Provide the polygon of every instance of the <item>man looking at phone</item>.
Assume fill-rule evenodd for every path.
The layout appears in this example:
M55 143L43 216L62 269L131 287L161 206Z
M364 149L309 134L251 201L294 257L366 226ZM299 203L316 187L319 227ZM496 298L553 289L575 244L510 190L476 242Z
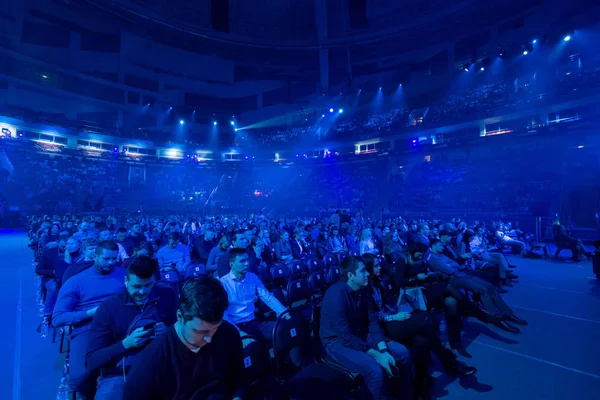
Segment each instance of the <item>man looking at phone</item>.
M90 331L89 345L86 358L88 371L96 377L99 372L98 385L95 400L121 399L127 373L137 353L151 341L166 331L168 327L175 323L178 304L177 293L170 287L155 284L155 272L158 267L157 261L147 256L133 257L127 269L125 280L125 290L114 295L99 306L93 318Z

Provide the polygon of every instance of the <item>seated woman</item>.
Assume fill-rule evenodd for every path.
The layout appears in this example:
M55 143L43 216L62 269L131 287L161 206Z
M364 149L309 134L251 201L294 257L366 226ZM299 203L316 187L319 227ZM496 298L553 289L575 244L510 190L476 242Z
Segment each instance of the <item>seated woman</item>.
M403 256L404 251L403 247L403 243L399 235L397 230L389 232L385 235L384 240L383 249L383 253L389 263L393 263L398 259Z
M275 243L275 255L276 260L287 264L291 263L293 259L292 249L290 243L290 236L288 232L282 229L281 235L279 241Z
M360 255L369 254L378 254L379 250L376 245L375 239L373 237L372 228L364 228L362 231L361 240L359 244L360 251Z
M210 252L207 260L206 269L208 273L214 273L217 269L218 264L220 257L226 253L230 245L229 240L227 235L224 235L219 242Z
M470 376L477 372L475 368L460 364L452 351L444 347L437 335L437 326L434 319L428 312L414 311L406 304L399 308L393 299L386 298L381 282L382 269L377 258L372 255L368 254L362 257L370 277L370 283L367 289L372 297L372 303L387 337L408 347L411 351L415 369L415 394L424 399L429 399L429 393L431 382L429 371L430 359L430 351L437 356L447 373L453 376Z
M328 240L328 251L334 254L339 257L340 254L348 254L348 248L345 239L339 232L339 228L336 226L332 226L330 232Z

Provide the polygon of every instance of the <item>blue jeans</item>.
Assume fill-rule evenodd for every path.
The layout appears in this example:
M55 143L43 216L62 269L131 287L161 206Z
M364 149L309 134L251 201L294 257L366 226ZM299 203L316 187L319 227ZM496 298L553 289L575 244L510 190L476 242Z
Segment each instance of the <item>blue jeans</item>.
M350 371L361 374L364 378L367 387L373 400L380 400L384 383L385 371L376 360L364 352L346 347L338 343L327 344L326 350L329 357L334 361ZM400 376L399 375L401 387L397 388L398 393L403 393L403 398L410 399L414 396L412 394L411 377L411 363L409 350L401 344L393 341L388 341L387 344L389 351L396 361Z
M46 293L45 300L43 308L44 316L51 316L53 312L54 307L56 303L58 294L58 284L56 280L52 279L46 279L43 283Z
M102 376L98 378L97 388L95 396L95 400L122 400L123 398L124 389L125 381L123 376L115 376L106 378Z
M89 337L89 329L82 332L77 332L74 336L72 335L70 343L69 362L69 380L71 388L77 391L80 391L86 387L85 385L87 376L85 359L88 347Z

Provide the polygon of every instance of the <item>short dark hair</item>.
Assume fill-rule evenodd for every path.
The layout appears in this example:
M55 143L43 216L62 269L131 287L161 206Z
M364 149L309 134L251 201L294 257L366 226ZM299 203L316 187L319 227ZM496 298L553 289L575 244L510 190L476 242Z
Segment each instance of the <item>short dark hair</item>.
M103 251L103 250L114 251L119 251L119 248L116 242L112 240L106 240L101 242L97 245L96 250L96 252L95 250L96 255L101 255Z
M142 250L147 250L149 256L154 257L155 251L153 246L152 243L146 241L142 241L139 245L135 250L135 252L138 252Z
M350 256L345 258L342 262L340 266L340 279L345 282L349 281L348 280L348 273L356 274L356 272L360 266L360 264L364 264L363 260L359 258Z
M128 232L126 228L124 227L120 227L119 229L118 227L117 233L126 233Z
M187 282L183 287L180 293L180 310L184 323L196 318L209 323L217 323L223 321L223 316L229 304L227 293L219 280L209 276L201 276Z
M248 254L247 250L244 248L232 248L229 252L229 260L231 261L235 261L239 256L243 255Z
M176 241L180 240L181 236L179 232L171 232L168 237L169 239L176 240Z
M81 243L82 243L81 248L85 250L86 249L89 247L98 245L98 239L94 237L90 238L87 238L83 239Z
M430 247L434 247L432 246L438 243L441 243L441 240L439 239L435 238L430 240Z
M154 258L144 255L133 257L127 268L127 277L134 275L142 279L148 279L154 276L158 267L158 262Z
M373 270L377 261L378 261L377 257L375 255L368 253L364 253L361 258L367 270L371 275L373 274Z

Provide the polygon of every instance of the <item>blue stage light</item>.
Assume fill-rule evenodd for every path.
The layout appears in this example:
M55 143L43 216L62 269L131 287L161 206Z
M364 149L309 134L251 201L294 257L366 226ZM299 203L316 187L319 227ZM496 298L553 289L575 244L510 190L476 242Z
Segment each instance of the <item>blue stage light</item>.
M334 111L333 107L332 109L331 107L329 110L330 113L333 113Z
M217 121L214 121L213 124L215 127L217 125Z
M180 120L179 123L180 125L184 125L185 121L184 123L184 120Z
M566 41L570 41L571 40L571 36L570 35L566 35L568 36L565 36L563 40L566 42Z
M338 111L339 113L343 113L343 109L339 109Z
M526 49L524 52L523 50L523 55L528 55L529 53Z

